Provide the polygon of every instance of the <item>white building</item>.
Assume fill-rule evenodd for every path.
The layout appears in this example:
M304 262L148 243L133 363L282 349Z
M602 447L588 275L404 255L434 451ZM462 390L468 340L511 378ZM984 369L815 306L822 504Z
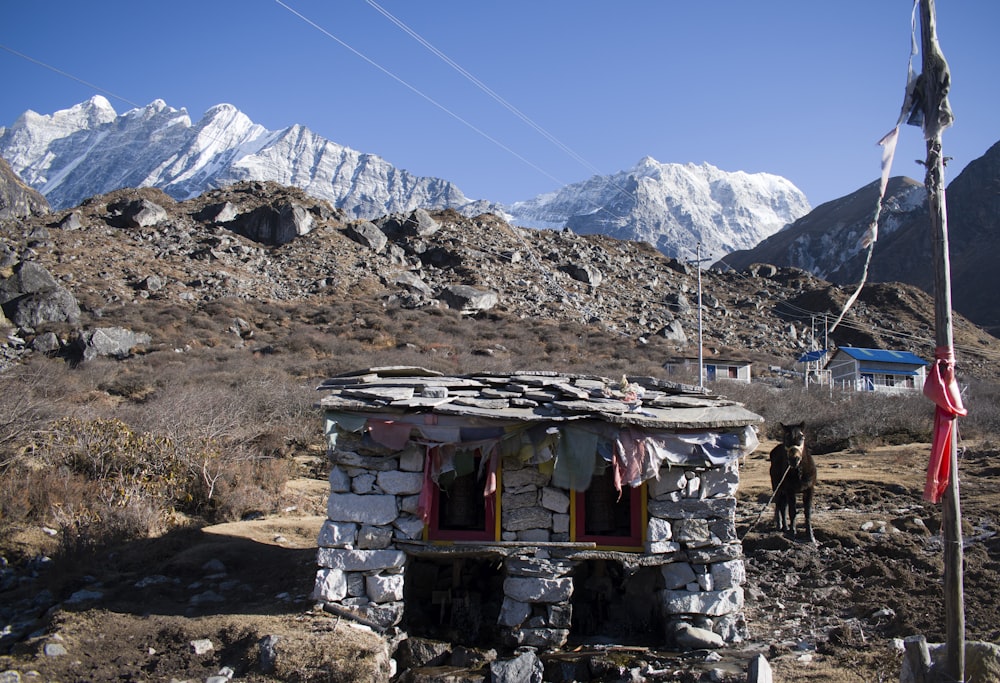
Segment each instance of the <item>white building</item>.
M893 393L922 390L926 375L927 362L910 352L852 347L840 347L826 365L834 385L861 391L871 391Z
M751 361L745 360L711 358L703 360L704 374L705 381L709 382L729 380L747 383L751 383ZM696 378L698 374L698 358L678 357L667 360L664 367L670 375L678 374L691 376Z

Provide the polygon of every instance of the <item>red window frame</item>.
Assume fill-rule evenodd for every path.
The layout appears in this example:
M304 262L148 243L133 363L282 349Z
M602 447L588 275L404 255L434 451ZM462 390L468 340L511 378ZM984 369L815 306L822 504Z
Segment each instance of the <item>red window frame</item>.
M497 489L489 496L482 496L484 482L477 477L483 456L478 450L475 457L475 468L473 473L465 476L476 477L476 483L475 490L482 500L484 507L484 529L455 529L441 528L440 524L441 500L442 489L434 483L432 491L428 521L426 529L426 539L433 541L474 541L493 542L497 540L497 504L500 487L500 478L498 470L497 477Z
M628 536L587 534L587 491L574 491L572 497L573 507L572 516L573 542L592 542L601 547L630 550L643 550L645 531L645 512L646 484L633 488L626 486L622 489L622 498L628 497L629 513L629 532ZM618 493L610 483L609 479L600 479L595 477L590 486L605 484L612 486L611 495L617 499ZM622 505L624 502L616 502L615 505Z

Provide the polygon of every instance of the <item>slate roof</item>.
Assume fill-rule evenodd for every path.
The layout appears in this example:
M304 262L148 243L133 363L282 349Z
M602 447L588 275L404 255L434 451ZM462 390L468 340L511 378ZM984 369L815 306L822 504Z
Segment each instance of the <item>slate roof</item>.
M594 419L610 423L656 429L694 429L740 427L763 422L762 418L740 404L692 386L649 377L629 377L626 382L641 387L641 405L627 404L621 381L597 376L538 371L505 374L487 373L452 376L422 368L393 366L373 368L336 376L324 381L317 389L328 393L316 406L332 412L395 414L423 413L517 421L554 421Z
M856 347L840 347L837 353L841 352L858 361L923 366L928 365L927 361L912 353L907 351L902 351L875 349Z

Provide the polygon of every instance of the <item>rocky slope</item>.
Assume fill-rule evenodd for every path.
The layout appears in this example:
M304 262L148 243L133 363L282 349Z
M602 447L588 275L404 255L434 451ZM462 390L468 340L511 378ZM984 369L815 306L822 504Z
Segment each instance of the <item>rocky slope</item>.
M124 190L92 198L70 211L2 222L4 313L18 325L4 349L9 358L34 347L51 353L67 349L82 330L136 317L128 311L157 306L196 310L219 300L265 302L317 311L347 301L363 302L386 312L458 310L468 317L574 326L608 332L630 347L655 343L655 354L698 354L698 273L692 266L664 256L647 244L571 232L516 228L491 213L469 218L452 211L394 214L372 221L348 221L342 212L298 189L249 181L178 203L157 189ZM763 364L791 365L800 352L822 342L824 316L837 315L848 293L799 269L757 265L741 271L702 272L703 334L707 353L756 358ZM871 285L830 341L857 346L900 347L931 357L933 301L913 286ZM959 317L956 322L956 342L963 368L981 375L996 373L989 353L997 341ZM164 344L164 329L148 326L136 332L151 335L150 345ZM49 277L24 278L40 269ZM71 292L75 310L61 292Z
M948 185L946 192L953 304L956 310L995 334L1000 328L1000 310L994 294L1000 287L1000 274L993 264L993 256L1000 247L1000 237L994 228L1000 216L1000 142L970 164ZM751 249L727 255L722 261L738 270L754 262L765 262L802 268L841 285L858 282L862 274L866 252L859 242L874 214L877 196L877 183L873 183L848 196L820 206L788 227ZM868 281L877 282L906 282L933 293L933 278L929 219L923 185L906 178L894 178L890 181L879 224L879 238L873 251Z
M43 195L23 183L4 159L0 157L0 219L28 217L34 215L43 215L49 211L49 205Z

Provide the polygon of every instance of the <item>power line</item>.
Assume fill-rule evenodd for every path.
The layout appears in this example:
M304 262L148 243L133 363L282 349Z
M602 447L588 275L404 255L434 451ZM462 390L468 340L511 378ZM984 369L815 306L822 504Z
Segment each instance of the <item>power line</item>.
M8 52L25 60L50 70L60 75L80 83L112 98L129 104L137 108L142 108L142 106L124 97L118 95L60 69L15 50L5 45L0 44L0 48Z
M466 69L452 59L404 22L373 0L365 0L370 6L432 53L490 97L569 156L596 175L602 175L601 170L587 160L503 97ZM610 179L607 184L629 199L636 199L635 194ZM592 207L605 212L616 218L624 218L624 214L619 214L606 206L591 203ZM555 181L562 185L566 183Z
M544 137L581 164L596 174L600 175L600 170L533 120L529 116L498 94L479 79L449 57L401 20L386 10L373 0L365 0L369 5L443 61L493 99Z
M544 175L560 185L565 185L563 182L476 126L434 99L419 89L379 64L296 10L280 0L274 0L277 4L360 58L411 91L497 146L509 153L540 173Z

